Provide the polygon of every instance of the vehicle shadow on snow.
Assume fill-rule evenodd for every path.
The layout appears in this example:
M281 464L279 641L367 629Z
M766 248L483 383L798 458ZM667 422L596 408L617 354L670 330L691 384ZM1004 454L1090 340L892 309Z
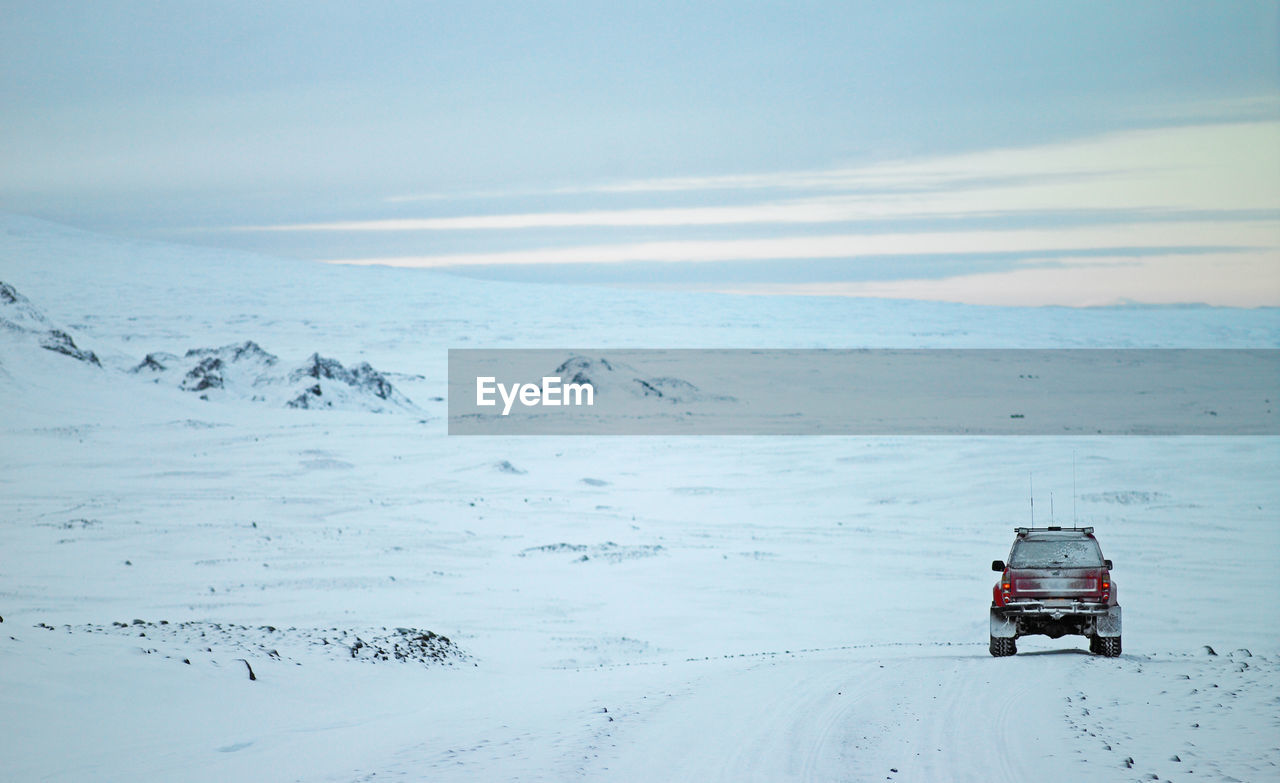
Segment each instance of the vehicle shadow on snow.
M1019 651L1015 657L1071 655L1078 655L1088 657L1101 657L1094 654L1085 649L1077 648L1062 648L1050 650Z

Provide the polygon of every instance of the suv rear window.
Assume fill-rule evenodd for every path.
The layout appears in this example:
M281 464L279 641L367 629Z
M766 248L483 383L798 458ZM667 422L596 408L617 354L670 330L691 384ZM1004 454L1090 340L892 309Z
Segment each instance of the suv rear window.
M1095 539L1083 539L1023 539L1016 541L1011 551L1009 568L1090 567L1102 567L1101 551Z

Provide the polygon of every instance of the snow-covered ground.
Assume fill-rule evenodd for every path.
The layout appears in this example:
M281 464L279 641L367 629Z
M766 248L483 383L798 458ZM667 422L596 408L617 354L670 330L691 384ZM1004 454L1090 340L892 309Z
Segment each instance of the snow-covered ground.
M1 302L0 387L0 778L15 780L1102 780L1280 780L1280 488L1277 438L924 438L449 438L445 433L446 350L451 347L1280 347L1280 313L1206 308L1025 309L843 299L757 298L492 283L419 271L331 266L105 238L9 215L0 219L0 280L25 299ZM1096 527L1125 608L1124 656L1092 657L1083 638L1024 638L1014 659L992 659L985 649L992 560L1006 556L1014 525L1027 523L1027 474L1035 474L1037 521L1078 519ZM217 348L222 385L183 382ZM333 407L287 406L316 381ZM98 360L47 349L52 329ZM179 369L138 369L148 354L174 356Z

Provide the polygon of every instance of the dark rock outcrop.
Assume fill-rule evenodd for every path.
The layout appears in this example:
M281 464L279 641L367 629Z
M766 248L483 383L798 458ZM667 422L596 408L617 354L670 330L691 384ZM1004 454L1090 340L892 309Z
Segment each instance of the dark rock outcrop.
M40 347L98 367L102 364L94 352L77 346L71 335L56 326L24 296L9 284L0 281L0 328L12 333L34 337Z

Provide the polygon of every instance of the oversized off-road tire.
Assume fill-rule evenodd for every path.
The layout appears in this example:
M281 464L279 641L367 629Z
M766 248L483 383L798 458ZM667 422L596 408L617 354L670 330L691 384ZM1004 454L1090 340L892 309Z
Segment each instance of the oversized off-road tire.
M1014 638L994 637L990 638L989 650L991 655L995 657L1004 657L1016 655L1016 643Z
M1089 636L1089 651L1094 654L1101 654L1101 638L1097 636Z
M1105 657L1118 657L1121 653L1122 648L1121 641L1121 637L1118 636L1114 637L1101 637L1099 646L1101 655Z

